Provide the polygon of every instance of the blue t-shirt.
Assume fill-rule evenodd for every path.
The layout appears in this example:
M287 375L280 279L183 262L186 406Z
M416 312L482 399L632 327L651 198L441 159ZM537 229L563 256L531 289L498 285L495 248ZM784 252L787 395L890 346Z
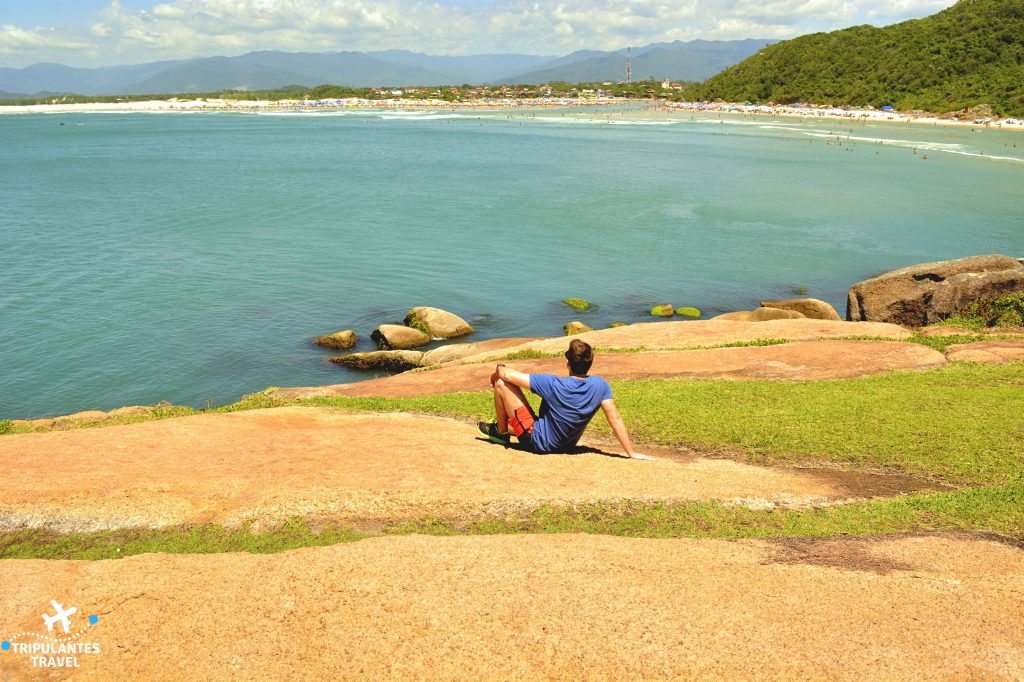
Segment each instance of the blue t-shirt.
M535 451L539 453L564 452L576 445L592 417L600 407L601 402L612 398L612 392L608 383L598 375L585 378L563 377L548 374L530 374L530 390L543 399L532 434L532 439Z

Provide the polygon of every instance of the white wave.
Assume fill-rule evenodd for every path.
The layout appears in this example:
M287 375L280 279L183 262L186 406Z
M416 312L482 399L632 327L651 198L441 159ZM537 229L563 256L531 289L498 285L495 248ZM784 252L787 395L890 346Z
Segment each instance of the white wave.
M340 117L347 116L358 115L362 112L344 111L331 110L333 111L260 111L252 112L257 115L264 116L293 117Z
M658 126L673 125L679 122L675 121L641 121L619 120L610 120L605 123L612 125L623 125L646 126Z
M451 119L461 119L470 117L459 114L426 114L414 116L387 114L383 114L379 118L383 120L425 121Z
M951 152L964 149L962 144L919 141L899 139L868 137L848 135L834 132L830 133L808 132L804 134L814 137L825 138L837 138L840 142L849 141L857 141L910 148L915 148L928 151L947 151Z

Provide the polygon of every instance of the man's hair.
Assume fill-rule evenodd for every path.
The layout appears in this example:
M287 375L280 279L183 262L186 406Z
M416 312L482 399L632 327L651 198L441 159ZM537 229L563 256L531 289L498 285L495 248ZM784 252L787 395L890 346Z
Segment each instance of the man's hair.
M570 370L573 375L586 375L589 371L592 364L594 356L592 347L584 341L577 339L573 339L570 343L569 347L565 354L569 364Z

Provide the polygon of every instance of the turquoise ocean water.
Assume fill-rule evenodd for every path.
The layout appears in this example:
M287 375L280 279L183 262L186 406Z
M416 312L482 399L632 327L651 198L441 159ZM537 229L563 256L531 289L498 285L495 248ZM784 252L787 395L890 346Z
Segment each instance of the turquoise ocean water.
M226 403L263 387L345 382L364 377L325 362L331 354L309 344L312 336L352 327L363 337L359 349L370 350L369 332L380 323L398 321L412 305L432 305L458 312L479 327L475 339L515 335L558 335L562 324L575 317L596 326L640 320L654 302L696 306L708 314L754 307L760 298L784 296L798 286L844 310L847 287L878 272L918 262L994 252L1024 257L1024 133L816 121L695 118L677 113L671 123L647 118L645 112L547 110L533 113L360 112L277 115L231 113L26 115L0 117L0 405L0 418L26 418L166 400L196 406ZM598 303L598 312L578 315L558 301L572 295Z

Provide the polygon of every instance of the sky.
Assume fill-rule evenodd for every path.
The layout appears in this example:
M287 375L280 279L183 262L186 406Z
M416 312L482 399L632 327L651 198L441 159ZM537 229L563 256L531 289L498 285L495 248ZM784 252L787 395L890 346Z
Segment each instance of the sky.
M257 50L310 51L364 51L404 49L431 54L457 55L513 52L540 55L563 55L578 49L609 50L675 40L765 38L782 39L866 23L880 26L932 14L953 4L953 0L197 0L166 0L162 2L107 0L0 0L0 67L20 67L43 61L89 67L219 55L231 56Z

